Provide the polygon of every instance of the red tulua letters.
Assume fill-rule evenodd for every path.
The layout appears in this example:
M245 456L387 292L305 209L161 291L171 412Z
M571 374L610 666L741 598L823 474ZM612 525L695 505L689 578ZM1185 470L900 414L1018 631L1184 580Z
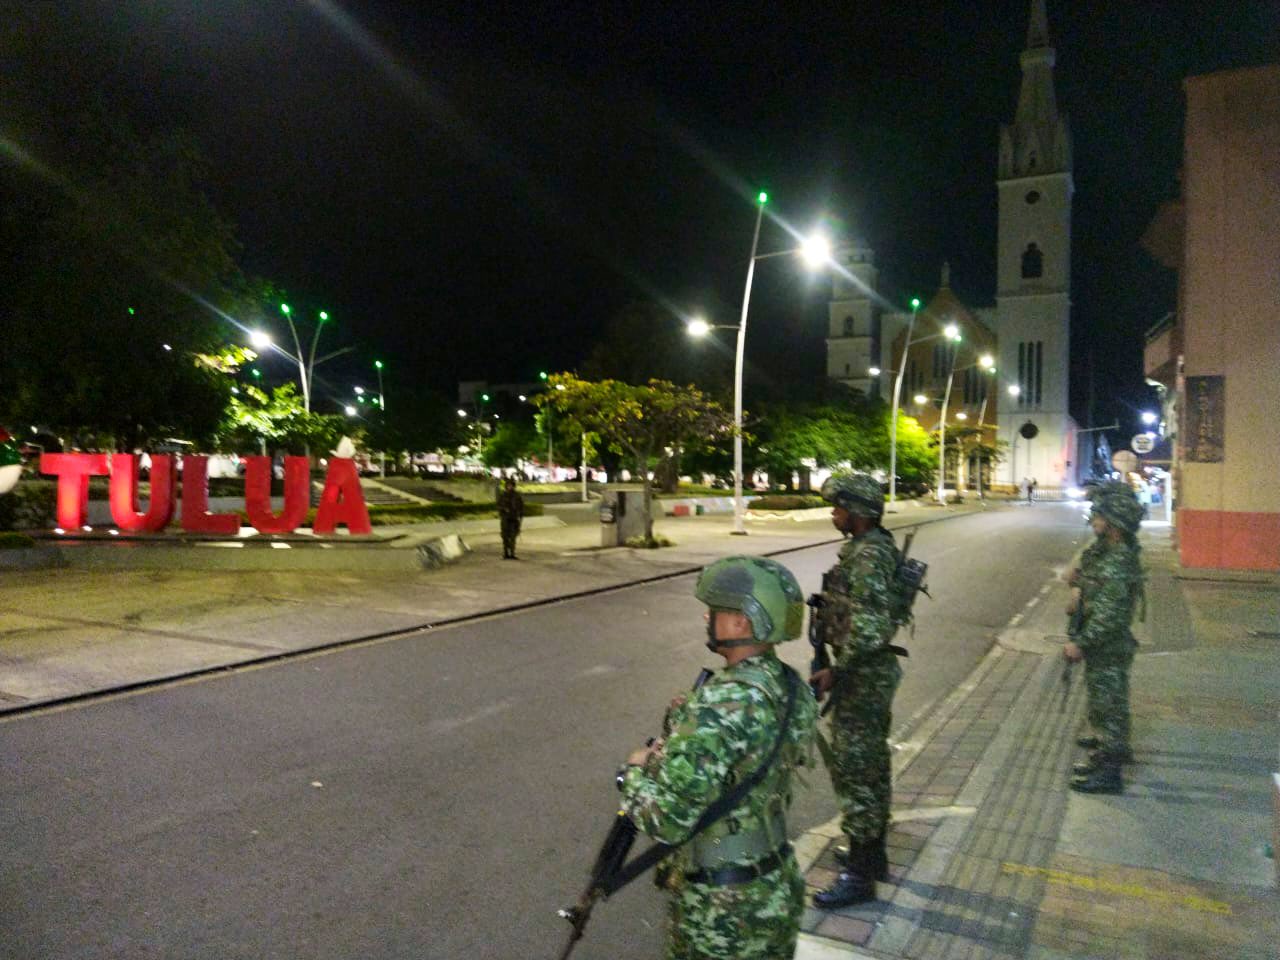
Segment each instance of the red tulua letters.
M172 455L152 455L150 503L145 513L138 511L139 456L127 454L44 453L40 460L41 473L57 476L57 522L60 529L80 529L86 521L90 477L110 475L110 512L119 529L132 532L159 532L171 522L176 504L177 459ZM290 533L305 521L310 503L310 468L306 457L285 457L285 505L278 515L272 509L270 499L271 462L269 457L246 457L245 488L245 512L251 525L261 533ZM354 460L336 457L329 461L325 485L313 527L315 534L333 534L338 525L345 525L352 535L367 535L373 532ZM233 535L239 532L241 521L238 513L209 513L206 455L182 456L181 526L187 531Z

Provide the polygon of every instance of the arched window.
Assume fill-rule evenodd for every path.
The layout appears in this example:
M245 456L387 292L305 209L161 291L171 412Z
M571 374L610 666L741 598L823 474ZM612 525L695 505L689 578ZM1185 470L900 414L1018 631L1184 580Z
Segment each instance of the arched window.
M846 316L844 319L844 336L854 336L854 319L850 316Z
M1041 278L1043 270L1043 253L1035 242L1030 242L1022 254L1021 267L1021 276L1025 279Z

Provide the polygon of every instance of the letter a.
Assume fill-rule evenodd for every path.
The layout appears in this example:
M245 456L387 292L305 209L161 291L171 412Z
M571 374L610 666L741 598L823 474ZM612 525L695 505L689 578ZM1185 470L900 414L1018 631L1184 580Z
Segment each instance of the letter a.
M352 535L367 535L372 532L367 509L353 459L334 457L330 462L313 530L317 534L332 534L339 523L345 524Z

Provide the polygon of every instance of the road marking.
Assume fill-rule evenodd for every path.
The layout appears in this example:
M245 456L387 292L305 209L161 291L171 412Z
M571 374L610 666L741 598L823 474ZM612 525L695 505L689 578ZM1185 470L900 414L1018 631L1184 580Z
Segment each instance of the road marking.
M1007 862L1002 862L1002 872L1046 879L1050 882L1088 890L1118 894L1150 902L1185 907L1202 912L1226 916L1231 916L1233 912L1230 904L1191 894L1183 894L1146 887L1138 884L1114 882L1066 871Z

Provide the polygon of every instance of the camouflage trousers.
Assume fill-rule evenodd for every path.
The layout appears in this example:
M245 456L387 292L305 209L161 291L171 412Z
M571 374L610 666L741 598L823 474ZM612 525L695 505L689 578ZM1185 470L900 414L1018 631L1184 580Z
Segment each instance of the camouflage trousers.
M500 530L504 553L514 553L516 542L520 532L521 523L519 518L511 519L502 518L500 521Z
M1119 755L1130 750L1130 732L1131 726L1129 680L1130 669L1134 659L1134 645L1131 639L1118 649L1086 656L1084 673L1087 696L1087 718L1099 738L1101 751L1106 754Z
M892 719L892 701L901 677L901 669L892 653L877 654L878 662L871 668L860 670L837 692L832 714L832 754L828 764L832 782L841 810L841 831L856 843L875 840L889 824L892 786L890 735Z
M670 926L665 957L669 960L791 960L795 952L805 889L803 879L793 854L775 871L747 883L725 886L685 883L674 895L670 912Z

